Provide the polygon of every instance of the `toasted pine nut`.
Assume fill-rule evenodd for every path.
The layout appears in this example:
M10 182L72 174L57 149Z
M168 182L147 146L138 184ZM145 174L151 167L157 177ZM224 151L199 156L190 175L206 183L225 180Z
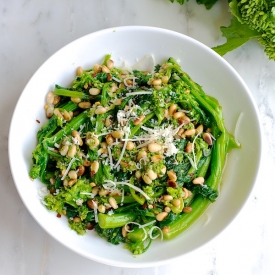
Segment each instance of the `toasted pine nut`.
M140 179L142 175L140 171L138 169L135 173L136 178L139 179Z
M189 213L192 212L192 207L191 206L187 206L183 208L183 212L185 213Z
M160 79L156 79L152 80L152 85L157 86L161 85L162 84L162 80Z
M135 147L135 143L131 141L128 141L126 147L127 150L133 150Z
M106 63L107 67L110 69L112 69L114 65L114 61L110 59L108 59Z
M54 99L54 94L52 91L48 93L46 97L46 103L49 105L53 105Z
M71 101L77 104L81 102L81 99L76 97L71 97Z
M212 145L212 138L210 134L208 133L204 133L203 136L204 141L209 145Z
M108 116L105 121L105 126L108 127L111 125L112 125L113 121L111 120L109 116Z
M185 188L183 188L183 191L184 193L182 197L183 200L187 199L189 197L189 193L187 189Z
M86 144L88 145L90 149L95 149L99 144L99 139L97 137L93 136L91 137L86 140Z
M151 160L153 160L151 161L155 163L158 162L163 159L163 156L161 155L154 155L155 156L152 156Z
M78 171L77 174L78 176L82 176L84 174L85 170L85 166L81 165L78 167Z
M185 148L185 152L187 153L191 153L193 150L193 143L192 142L188 142Z
M91 107L91 103L89 102L81 102L77 104L79 105L78 106L83 109L87 109Z
M147 174L151 180L155 180L157 178L157 174L151 169L150 168L147 172Z
M68 186L72 187L76 182L78 180L74 179L70 179L68 182Z
M145 173L142 177L145 183L147 184L151 184L152 183L152 179L146 174Z
M98 206L98 211L101 213L105 213L106 209L106 207L102 204Z
M107 66L103 65L102 68L102 72L109 73L110 73L110 70Z
M137 160L139 161L140 159L148 157L147 156L147 152L143 150L142 150L138 152Z
M167 217L168 213L166 212L162 212L156 215L156 220L161 221L162 221Z
M69 178L72 179L77 179L77 172L74 170L70 170L68 174Z
M83 162L83 166L86 167L90 166L91 164L92 163L88 160L84 160Z
M88 207L92 209L94 209L95 203L97 206L97 201L95 200L89 199L87 202Z
M55 108L54 110L54 114L58 117L63 119L63 116L58 108Z
M184 132L184 135L188 137L189 137L195 134L196 132L197 131L193 128L194 129L189 129Z
M80 66L78 67L76 72L77 76L81 76L83 73L83 68Z
M200 125L196 128L196 134L201 134L203 131L203 125L202 124Z
M171 212L171 208L167 206L164 208L164 211L168 213Z
M115 106L118 106L122 104L123 99L122 98L118 98L114 100L113 103Z
M68 152L69 148L70 147L66 144L64 145L59 148L59 152L62 156L66 156Z
M63 116L66 121L70 121L72 117L70 113L68 111L64 110L63 112Z
M94 186L92 189L92 194L97 195L99 192L99 187L98 186Z
M93 174L97 173L99 168L99 162L98 161L94 161L91 163L90 170L91 168L91 172L93 172Z
M100 197L101 196L102 197L108 195L109 193L109 191L103 188L101 189L100 189L98 193Z
M171 118L176 111L177 109L177 104L173 103L169 106L168 113Z
M162 228L162 232L165 234L170 232L170 226L166 226Z
M101 65L97 64L95 64L93 68L94 72L96 73L101 72L102 69Z
M101 90L97 88L94 87L89 89L89 93L92 95L96 95L100 94Z
M165 175L166 171L166 169L168 168L164 167L161 169L161 173L157 175L159 176L157 177L163 177Z
M120 130L116 130L112 132L111 131L111 135L115 138L119 139L123 137L124 133L124 131Z
M61 99L61 97L59 96L54 96L53 106L54 105L55 105L59 103Z
M162 78L162 82L163 84L167 84L169 80L169 77L167 76L163 76Z
M109 145L112 145L110 144L114 143L114 137L113 139L112 135L108 134L110 135L107 135L105 139L106 139L106 143Z
M163 200L169 201L173 200L173 197L170 195L163 195Z
M95 110L95 114L103 114L107 112L108 111L107 108L106 108L102 106L97 106L97 108Z
M151 143L148 145L148 149L151 153L160 151L162 148L163 147L159 144L155 143Z
M193 179L192 183L193 181L193 184L203 184L205 180L204 181L204 177L198 177L194 179Z
M178 186L176 182L171 180L169 180L168 179L167 184L168 187L177 188Z
M82 222L81 221L80 217L74 217L73 220L73 222L78 223Z
M171 181L176 181L177 180L177 176L175 172L173 170L169 170L167 173L168 176Z
M117 209L118 207L116 200L112 197L110 197L108 201L109 201L109 203L113 209Z
M80 136L79 132L75 130L72 131L72 136L76 139L79 145L82 146L83 145L83 141L81 137Z
M179 111L177 112L176 112L173 114L173 118L177 120L181 118L184 118L185 117L185 113L180 111Z
M125 239L126 238L129 228L129 227L130 226L126 225L122 227L122 235Z
M180 199L174 199L172 202L173 206L178 207L179 207L181 203Z
M139 117L135 119L133 123L135 124L133 125L138 125L142 123L142 122L145 117L146 116L143 115L139 116Z
M75 156L77 149L76 145L74 144L72 145L71 146L68 151L67 156L71 158L73 158Z
M107 149L107 143L105 142L101 142L100 145L101 148L106 149Z
M54 107L55 106L52 105L48 106L48 107L46 111L46 115L48 119L49 118L53 116L54 112Z

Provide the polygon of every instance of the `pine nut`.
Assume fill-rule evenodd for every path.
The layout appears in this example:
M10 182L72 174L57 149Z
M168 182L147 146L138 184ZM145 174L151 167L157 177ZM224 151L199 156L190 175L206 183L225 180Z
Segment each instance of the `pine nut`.
M183 208L183 212L185 213L189 213L192 212L192 207L191 206L187 206Z
M162 148L163 147L159 144L155 143L150 143L148 146L148 150L152 153L160 151Z
M101 142L100 145L101 148L106 149L107 149L107 143L105 142Z
M122 98L118 98L114 100L113 103L115 106L120 106L122 103L123 99Z
M66 143L65 145L61 146L59 150L59 152L62 156L66 156L69 149L69 147Z
M63 119L63 117L59 109L57 108L54 109L54 114L58 117L62 119Z
M177 104L173 103L169 106L168 113L170 117L172 117L176 111L177 109Z
M163 200L169 201L173 200L173 196L169 195L164 195L163 198Z
M138 154L137 159L138 161L143 158L147 158L147 152L143 150L141 151L139 151Z
M112 132L111 131L111 135L115 138L119 139L123 137L124 135L124 131L120 130L116 130Z
M173 170L169 170L167 173L168 176L171 181L176 181L177 180L177 176L175 172Z
M75 130L72 131L72 136L76 139L79 145L82 146L83 145L83 141L81 137L80 136L79 132Z
M179 112L175 112L173 115L173 118L177 120L181 118L184 118L185 117L185 113L180 111Z
M156 215L156 220L161 221L162 221L167 217L168 213L166 212L162 212Z
M164 208L164 211L168 213L171 212L171 208L167 206Z
M105 213L106 209L106 207L102 204L98 206L98 211L101 213Z
M178 186L176 182L171 180L169 180L168 179L167 184L168 187L177 188Z
M84 167L87 167L91 165L91 162L88 160L84 160L83 163Z
M138 169L135 173L136 178L139 179L140 179L142 175L140 171Z
M101 69L103 71L101 72L110 73L110 70L107 66L103 65Z
M59 96L54 96L53 106L54 105L55 105L59 103L61 99L61 97Z
M162 78L162 82L163 84L167 84L169 80L169 77L167 76L163 76Z
M192 142L188 142L185 148L185 152L187 153L191 153L193 150L193 143Z
M68 151L67 156L71 158L73 158L75 156L77 149L76 145L74 144L72 145L71 145L70 149Z
M99 192L99 187L98 186L94 186L92 189L92 194L97 195Z
M125 239L126 238L129 228L129 227L130 226L126 225L122 227L122 235Z
M49 105L46 111L46 115L48 119L49 118L53 116L54 112L54 106L50 105L50 107Z
M156 79L152 80L152 85L154 86L158 86L162 84L162 80L160 79Z
M163 177L165 175L166 171L167 168L165 167L163 167L160 172L162 173L158 174L158 177Z
M77 172L74 170L70 170L68 174L69 178L72 179L77 179Z
M106 143L109 145L112 145L110 144L114 143L114 137L113 139L112 135L107 135L105 139L106 139Z
M161 155L154 155L154 157L153 155L151 159L152 161L152 162L156 163L162 160L163 158L163 156Z
M92 137L87 139L86 142L86 143L89 147L91 149L95 149L99 144L99 139L96 137L92 136Z
M184 200L188 198L189 197L189 193L187 189L185 188L183 188L183 193L184 191L182 198Z
M78 167L78 171L77 174L78 176L82 176L84 174L85 170L85 166L81 165Z
M77 104L81 102L81 99L76 97L71 97L71 100L72 102Z
M63 112L63 116L66 121L70 121L72 117L68 111L64 110Z
M116 200L112 197L110 197L108 201L109 201L109 203L113 209L117 209L118 207Z
M180 199L176 199L172 201L173 206L178 207L179 207L181 203Z
M106 63L107 67L110 69L112 69L114 66L114 61L110 59L108 59Z
M141 124L143 120L145 117L146 116L142 115L140 116L134 120L133 124L136 125L137 125Z
M78 180L74 179L72 179L68 181L68 186L72 187L76 182Z
M155 180L157 178L157 174L151 169L150 168L147 172L147 174L151 180Z
M103 197L109 194L109 191L105 189L101 188L103 189L100 189L98 193L100 197Z
M132 150L136 147L135 146L134 142L130 141L128 141L126 147L127 150Z
M109 118L111 117L107 117L105 121L105 126L108 127L113 124L113 121Z
M97 106L97 108L95 110L95 114L103 114L107 112L107 108L106 108L102 106Z
M93 68L94 72L96 73L101 72L102 69L101 65L97 64L95 64Z
M188 137L189 137L193 136L196 132L197 131L193 128L194 129L189 129L184 132L184 135Z
M94 161L91 163L90 170L91 168L91 172L93 172L93 174L97 173L99 168L99 162L98 161Z
M146 174L145 173L142 177L145 183L147 184L151 184L152 183L152 179Z
M80 65L77 69L77 73L76 71L77 76L79 76L83 75L83 69Z
M89 93L92 95L96 95L100 94L101 90L97 88L93 88L95 87L89 89Z
M204 133L203 136L204 141L209 145L212 145L212 138L210 134L208 133Z
M80 221L82 220L78 217L74 217L73 220L73 222L78 223L82 222Z
M52 91L48 93L46 97L46 103L49 105L53 105L54 99L54 94Z
M165 235L166 234L170 232L170 226L166 226L162 228L162 231Z
M193 181L193 184L203 184L205 180L204 181L204 177L198 177L194 179L193 179L192 183Z
M203 125L202 124L200 125L196 128L196 134L201 134L203 131Z
M89 102L81 102L77 104L79 105L78 106L83 109L87 109L91 107L91 103Z

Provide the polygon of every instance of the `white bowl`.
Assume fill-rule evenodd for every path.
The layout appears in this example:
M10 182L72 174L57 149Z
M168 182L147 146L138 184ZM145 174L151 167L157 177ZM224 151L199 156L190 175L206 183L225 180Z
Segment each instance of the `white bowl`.
M172 260L183 256L207 243L225 229L236 216L246 201L253 187L259 167L261 155L261 132L257 109L254 101L245 83L232 67L222 58L209 48L194 39L172 31L152 27L138 26L129 26L107 29L90 34L79 39L62 48L45 62L32 77L19 98L11 123L9 141L9 150L10 164L15 184L23 202L31 214L43 229L62 244L79 254L95 261L115 266L126 267L146 267L166 264ZM154 241L151 247L144 255L134 256L122 246L116 246L97 236L94 231L90 231L84 236L80 236L70 229L65 218L57 219L55 213L48 211L38 198L37 190L41 185L40 180L31 181L28 174L32 163L32 152L36 145L36 134L38 130L46 121L44 109L45 95L53 88L54 84L65 86L70 84L75 75L76 67L81 66L87 69L96 63L100 63L107 53L111 53L117 67L125 60L130 64L134 64L148 54L154 55L156 63L160 63L172 57L179 61L181 66L195 81L201 85L206 93L217 98L222 106L226 125L229 131L233 134L239 114L243 114L239 127L237 138L242 145L242 149L234 149L229 155L223 177L219 198L193 226L180 236L170 241Z

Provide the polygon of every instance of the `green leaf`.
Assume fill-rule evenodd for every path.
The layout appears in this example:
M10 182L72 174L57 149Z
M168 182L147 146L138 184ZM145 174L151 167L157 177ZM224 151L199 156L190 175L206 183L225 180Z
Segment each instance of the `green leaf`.
M207 10L211 9L218 0L197 0L198 5L199 4L201 4L205 5L205 6Z
M227 40L227 42L221 45L211 48L215 51L222 56L231 51L239 47L244 44L251 39L255 38L259 38L261 36L259 32L255 30L250 29L248 25L240 23L237 18L233 16L232 21L231 19L231 24L227 27L222 26L221 28L222 34Z

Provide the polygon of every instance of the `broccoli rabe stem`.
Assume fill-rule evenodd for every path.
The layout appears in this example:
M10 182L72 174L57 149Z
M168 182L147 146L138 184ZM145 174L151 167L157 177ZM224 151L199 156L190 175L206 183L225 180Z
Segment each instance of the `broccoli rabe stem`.
M55 87L54 92L55 95L68 97L72 97L76 98L85 99L87 100L91 98L91 96L83 92L80 92L67 89L58 87Z
M217 190L220 182L225 161L226 157L229 147L229 135L226 133L222 133L215 143L213 149L212 157L211 162L211 174L207 180L205 184L207 184L212 190ZM194 222L198 220L202 215L210 204L211 202L207 199L200 196L197 196L192 203L192 212L183 214L177 219L170 224L170 231L163 234L165 239L171 239L177 236L191 226Z
M98 215L98 223L101 228L105 229L110 228L114 228L121 227L125 225L130 222L134 221L136 218L136 214L132 213L119 213L111 215L100 213Z

